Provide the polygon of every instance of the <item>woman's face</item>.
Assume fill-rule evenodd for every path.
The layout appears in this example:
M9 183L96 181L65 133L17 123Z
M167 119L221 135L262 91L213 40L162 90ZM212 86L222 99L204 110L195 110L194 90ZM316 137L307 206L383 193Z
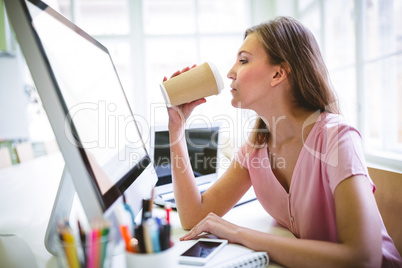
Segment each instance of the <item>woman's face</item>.
M232 106L239 108L253 109L254 110L260 106L268 105L271 82L276 73L277 68L269 63L268 56L263 47L256 33L251 33L244 41L238 52L236 61L232 68L228 73L227 77L232 80L231 87L232 88L231 92L233 97L232 102Z

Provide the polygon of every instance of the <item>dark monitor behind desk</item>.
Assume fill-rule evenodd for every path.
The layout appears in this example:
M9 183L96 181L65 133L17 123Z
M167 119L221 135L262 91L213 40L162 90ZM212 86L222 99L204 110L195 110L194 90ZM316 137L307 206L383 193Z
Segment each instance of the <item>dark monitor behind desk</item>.
M217 179L219 170L220 148L220 130L221 124L218 122L207 124L194 124L186 126L185 135L186 142L191 165L197 186L214 183ZM154 164L155 169L158 179L155 189L155 194L160 195L173 192L171 165L176 162L170 158L170 143L168 125L156 125L151 128L149 152Z

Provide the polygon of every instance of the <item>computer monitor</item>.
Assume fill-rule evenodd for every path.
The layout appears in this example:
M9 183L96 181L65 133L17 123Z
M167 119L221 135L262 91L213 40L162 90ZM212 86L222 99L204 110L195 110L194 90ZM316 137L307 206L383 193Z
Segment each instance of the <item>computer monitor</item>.
M218 177L220 152L220 129L221 125L218 121L213 123L203 124L200 123L187 125L185 132L185 137L191 166L197 185L199 186L210 184L216 181ZM175 163L172 161L170 155L170 145L168 125L156 125L151 128L149 153L154 162L154 166L158 179L155 189L155 194L158 195L169 193L173 191L172 180L171 165Z
M121 202L117 202L124 192L135 214L140 211L142 198L149 198L157 179L136 122L126 98L118 76L107 48L42 1L30 0L5 0L6 10L42 101L66 164L59 188L46 235L46 246L51 253L55 253L55 247L52 243L56 230L56 221L68 217L71 210L73 195L77 193L88 222L98 219L106 218L112 220L112 228L118 228L114 214L117 206L122 206Z

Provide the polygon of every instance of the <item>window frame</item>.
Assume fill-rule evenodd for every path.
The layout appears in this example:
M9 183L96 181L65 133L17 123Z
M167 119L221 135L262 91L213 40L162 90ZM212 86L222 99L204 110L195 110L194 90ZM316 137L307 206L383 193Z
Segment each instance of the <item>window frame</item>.
M397 171L402 171L402 146L396 142L398 144L390 144L390 140L383 136L380 142L383 144L380 149L374 149L367 143L369 118L367 116L367 107L366 103L368 97L365 88L365 68L374 61L379 61L387 59L388 57L402 54L402 51L389 55L383 55L371 60L365 59L364 42L365 44L365 8L364 6L365 0L354 0L355 10L355 62L354 67L355 71L356 93L356 104L357 108L356 112L357 126L362 136L364 150L367 163L370 165L378 166ZM326 5L330 0L318 0L310 1L310 4L302 10L298 9L300 0L296 0L296 17L301 20L312 12L318 12L320 17L321 25L320 37L318 41L325 59L326 51L325 40L326 30L324 25L326 25ZM398 147L396 152L388 149L395 148ZM384 107L384 102L380 104ZM389 150L384 153L384 149ZM399 89L396 86L396 91ZM397 106L395 101L395 106ZM351 67L349 66L342 67Z

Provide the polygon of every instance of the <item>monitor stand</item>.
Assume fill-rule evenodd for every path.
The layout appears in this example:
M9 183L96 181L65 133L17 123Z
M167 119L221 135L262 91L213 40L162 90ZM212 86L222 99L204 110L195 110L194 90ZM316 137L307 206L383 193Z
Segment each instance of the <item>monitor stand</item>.
M73 229L77 229L77 215L70 215L73 210L79 214L80 221L84 228L91 226L84 212L80 214L80 208L83 209L82 207L80 202L75 203L76 191L72 178L66 165L65 165L59 185L58 189L48 224L45 236L45 246L48 252L57 257L57 239L59 235L57 228L58 224L68 219L70 225ZM106 214L104 213L102 217L108 221L110 225L110 233L114 234L119 232L119 221L116 212L119 208L119 202L115 202ZM112 240L115 245L114 250L116 252L122 251L122 247L116 246L122 244L122 238L118 235L112 235ZM120 210L124 210L121 202ZM118 200L123 200L120 196ZM134 192L142 190L134 190Z
M45 245L47 250L52 254L56 256L57 254L55 237L58 235L57 230L57 221L63 220L71 214L75 194L75 190L71 176L66 165L63 170L62 176L60 181L59 186L50 217L45 236Z

